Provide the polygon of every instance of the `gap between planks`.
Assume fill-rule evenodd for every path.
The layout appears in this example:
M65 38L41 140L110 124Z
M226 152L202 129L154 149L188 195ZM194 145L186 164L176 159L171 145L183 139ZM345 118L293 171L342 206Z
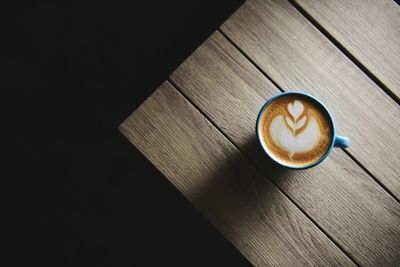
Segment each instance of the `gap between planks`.
M224 33L222 29L218 28L217 31L222 34L224 38L228 40L228 42L232 44L234 48L246 58L252 65L272 83L276 88L282 92L285 92L279 84L271 78L271 76L267 73L254 62L235 42ZM379 179L368 170L361 162L357 160L355 156L350 153L352 152L350 152L344 148L339 148L348 156L364 171L386 192L396 201L400 204L400 199L386 187L383 183L379 181ZM177 88L177 86L171 81L175 88ZM187 99L189 97L187 97L181 92ZM361 67L360 70L364 71ZM368 77L369 77L368 73L366 73ZM334 42L332 43L336 45ZM232 142L232 141L228 139L228 140ZM347 56L345 53L344 54ZM394 101L393 97L392 98ZM218 127L217 128L219 131Z
M323 35L330 41L348 58L362 71L379 87L394 101L400 106L400 98L389 88L375 75L360 61L334 37L315 19L301 6L297 2L296 0L288 0L289 3L301 14Z
M349 59L375 83L395 102L400 106L400 98L375 75L348 50L334 37L315 19L301 6L294 0L288 0L289 3L301 14L319 31L330 41Z
M219 126L215 124L213 120L204 112L200 108L199 106L194 103L172 79L168 78L167 80L177 92L183 96L194 108L200 112L205 119L209 121L218 132L223 136L237 149L250 165L262 173L264 172L250 159L248 157L233 141L229 136L225 134ZM266 177L279 191L281 193L298 209L309 219L311 223L315 225L330 241L339 248L339 250L345 254L355 265L360 266L360 265L338 242L317 223L304 209L295 202L293 198L286 193L275 181ZM279 90L283 92L283 91L278 85ZM271 79L271 82L275 83ZM267 75L265 76L270 79ZM259 67L255 65L258 68Z

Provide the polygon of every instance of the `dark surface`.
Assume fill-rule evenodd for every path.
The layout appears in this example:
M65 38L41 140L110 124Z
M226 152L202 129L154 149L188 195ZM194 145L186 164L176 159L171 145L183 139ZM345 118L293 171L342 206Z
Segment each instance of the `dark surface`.
M47 2L18 5L2 37L7 47L3 88L14 94L12 110L8 114L14 149L10 157L17 160L12 181L17 183L16 202L23 208L17 212L25 217L19 221L19 233L13 240L33 253L23 255L34 262L50 263L54 266L67 265L206 266L246 266L250 264L190 204L117 130L118 125L149 95L168 77L170 73L238 7L242 1L208 1L175 1L141 2L134 5L117 1L69 3L65 5L57 5Z

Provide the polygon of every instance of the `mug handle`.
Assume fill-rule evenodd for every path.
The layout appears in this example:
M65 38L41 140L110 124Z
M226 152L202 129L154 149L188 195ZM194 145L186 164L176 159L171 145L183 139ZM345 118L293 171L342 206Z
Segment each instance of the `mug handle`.
M345 148L349 146L350 144L350 140L346 137L340 136L336 136L334 142L334 147L338 147Z

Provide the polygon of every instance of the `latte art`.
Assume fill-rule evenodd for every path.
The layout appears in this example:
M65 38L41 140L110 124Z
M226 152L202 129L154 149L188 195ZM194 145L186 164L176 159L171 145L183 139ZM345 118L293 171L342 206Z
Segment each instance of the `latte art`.
M289 152L289 157L291 157L297 152L306 152L312 150L317 144L319 140L319 132L318 125L315 119L311 118L309 123L303 132L296 135L294 130L290 131L285 124L282 116L277 116L272 120L270 127L270 133L272 138L275 143L283 149Z
M261 122L263 141L270 154L277 160L286 164L300 166L309 164L314 162L321 158L327 150L331 142L332 131L328 117L324 109L319 106L311 100L303 96L295 95L287 95L279 98L273 102L263 111Z

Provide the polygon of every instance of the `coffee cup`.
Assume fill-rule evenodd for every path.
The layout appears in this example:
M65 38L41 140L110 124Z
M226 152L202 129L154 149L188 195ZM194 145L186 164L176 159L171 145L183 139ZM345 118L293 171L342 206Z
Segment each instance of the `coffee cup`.
M307 93L295 91L288 91L277 95L268 100L261 109L258 115L256 125L256 133L259 144L267 156L274 162L283 167L293 169L305 169L316 166L324 160L329 154L333 147L340 147L344 148L349 146L349 139L345 137L337 135L334 120L331 114L322 102Z

